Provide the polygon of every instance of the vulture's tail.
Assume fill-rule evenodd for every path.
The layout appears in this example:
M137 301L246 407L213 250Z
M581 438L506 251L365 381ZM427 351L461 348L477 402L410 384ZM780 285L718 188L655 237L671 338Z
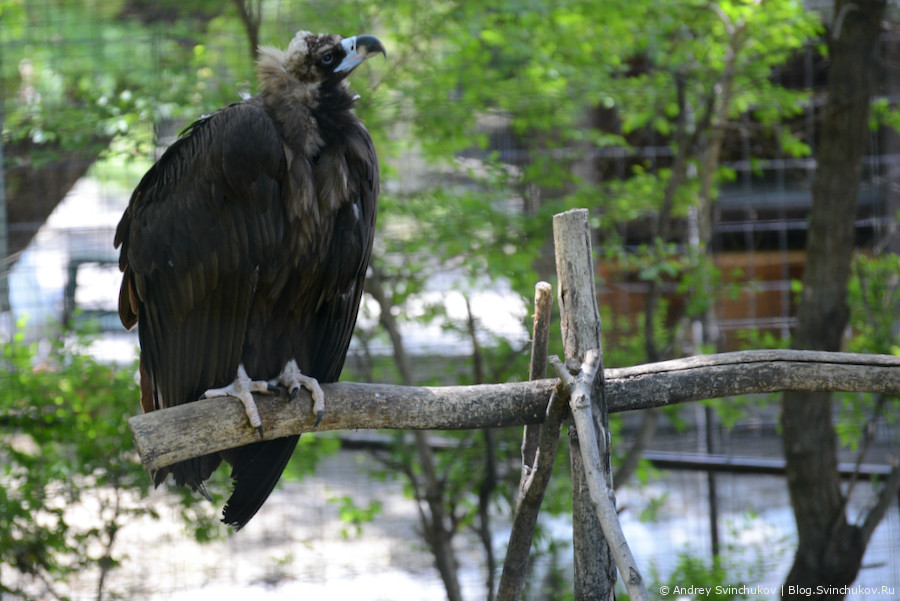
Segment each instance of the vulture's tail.
M231 474L235 487L224 509L222 521L238 530L242 528L257 512L273 490L288 462L300 436L291 436L251 444L239 449L234 460Z

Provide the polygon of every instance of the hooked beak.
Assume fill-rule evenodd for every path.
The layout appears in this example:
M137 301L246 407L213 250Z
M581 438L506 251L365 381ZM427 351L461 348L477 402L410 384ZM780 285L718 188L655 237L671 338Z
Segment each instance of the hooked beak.
M344 39L341 44L346 54L342 62L333 70L337 73L345 72L348 73L358 66L368 58L376 54L381 53L386 57L386 50L380 41L373 36L367 35L361 35Z

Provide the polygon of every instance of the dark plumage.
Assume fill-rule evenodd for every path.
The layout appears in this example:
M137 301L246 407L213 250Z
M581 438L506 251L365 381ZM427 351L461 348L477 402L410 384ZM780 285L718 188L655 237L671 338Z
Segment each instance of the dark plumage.
M373 239L379 181L378 161L370 135L352 111L354 100L344 78L367 57L385 50L371 35L348 38L299 32L285 51L261 47L257 69L261 93L193 122L147 173L134 192L115 234L123 274L118 314L127 329L138 324L141 349L141 403L145 412L222 394L250 397L248 375L259 391L269 379L289 388L319 388L303 376L332 383L340 374L356 318ZM225 508L223 521L240 529L255 514L275 486L298 440L295 436L257 443L177 464L153 474L157 486L172 472L175 482L206 494L203 483L224 459L231 463L235 489ZM260 426L251 406L247 408L251 425ZM292 360L304 376L291 372Z

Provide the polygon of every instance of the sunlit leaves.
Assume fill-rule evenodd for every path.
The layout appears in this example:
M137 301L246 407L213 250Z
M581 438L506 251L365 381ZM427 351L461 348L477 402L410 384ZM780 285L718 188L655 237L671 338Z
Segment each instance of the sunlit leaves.
M4 424L0 452L0 514L4 515L4 526L0 531L0 564L51 582L74 571L98 567L97 558L87 552L89 546L105 544L104 533L119 527L126 513L140 514L146 511L138 506L109 505L112 498L123 495L146 496L150 482L131 447L125 417L134 410L138 396L133 365L122 367L102 364L63 345L55 345L48 354L39 355L36 345L27 345L19 334L0 347L4 383L0 390L0 421ZM68 509L86 500L100 504L100 511L90 526L71 520ZM104 506L117 508L113 511L103 510Z
M848 284L848 300L851 308L850 325L854 335L847 349L853 352L900 354L900 339L894 319L900 312L900 256L892 253L885 253L874 257L859 254L854 258L852 277Z

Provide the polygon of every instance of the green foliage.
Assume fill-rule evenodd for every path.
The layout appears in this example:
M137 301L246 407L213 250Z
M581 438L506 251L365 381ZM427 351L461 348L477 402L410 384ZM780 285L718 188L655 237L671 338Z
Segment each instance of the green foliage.
M727 121L749 112L756 127L769 131L787 153L793 156L809 154L809 148L786 128L778 126L787 119L800 114L809 92L784 89L771 79L771 71L819 33L820 29L814 14L797 1L783 0L764 4L695 1L651 3L641 7L641 17L629 24L639 35L622 43L620 59L628 57L644 59L637 71L603 81L605 91L620 114L622 131L627 134L649 129L669 138L673 152L697 161L707 149L691 141L684 147L676 134L682 128L686 133L721 126ZM638 210L653 212L660 206L664 188L671 176L670 170L638 163L628 180L611 182L608 189L611 200L604 206L611 224L635 217ZM703 174L697 172L676 196L672 215L683 215L686 207L695 204L693 179Z
M781 395L771 394L769 395L759 395L739 396L702 401L703 404L713 409L719 421L724 428L731 429L755 410L763 408L778 400Z
M336 454L341 448L340 438L334 432L302 435L298 441L296 449L283 474L282 479L297 481L314 474L319 461L325 457Z
M147 496L150 481L132 450L126 420L139 396L133 375L136 369L103 365L65 345L55 343L46 356L38 356L37 345L25 345L20 332L2 346L3 385L0 389L0 420L4 424L0 454L0 512L4 517L4 528L0 529L0 564L17 572L23 585L0 585L0 592L13 592L26 598L42 598L69 575L87 570L108 570L116 565L111 551L116 532L128 520L153 511L137 502ZM76 516L74 509L80 504L96 507L86 518Z
M540 544L542 530L539 522L536 534L536 548L532 551L530 564L532 571L536 571L534 567L546 563L546 571L540 578L534 577L526 578L523 599L551 599L555 601L573 601L575 598L568 571L561 563L566 550L571 545L571 541L565 541L550 539L544 544Z
M95 335L89 327L78 335L44 345L25 343L21 328L0 347L0 425L0 515L4 515L4 526L0 531L0 566L14 574L14 580L0 583L0 593L11 593L22 599L66 598L66 579L93 571L103 575L118 566L121 554L114 548L118 532L142 517L159 518L148 498L152 485L132 446L126 420L138 409L139 390L135 378L137 362L126 365L101 364L84 352ZM214 506L181 489L174 499L189 531L200 541L222 537Z
M790 340L770 330L741 330L737 335L742 350L763 349L785 349L789 347Z
M701 594L702 598L714 601L732 601L738 599L766 599L767 595L759 594L749 594L735 589L741 587L740 583L751 582L737 577L734 573L734 566L721 556L717 556L710 559L687 551L681 551L678 556L676 566L673 572L667 580L668 591L675 591L676 596L681 596L677 591L690 591L695 592L698 587L709 589ZM660 587L650 587L652 589L660 590Z
M328 499L332 502L339 504L340 507L339 512L340 519L349 526L342 529L342 535L344 539L351 538L351 532L349 527L353 528L353 535L358 536L362 533L362 528L363 524L371 522L382 512L382 503L376 500L363 507L358 506L352 497L348 496L341 496L343 497Z
M666 492L646 500L648 501L644 507L642 507L638 518L641 522L654 522L658 520L661 509L662 510L669 499L669 494Z
M108 19L109 15L98 15L101 19L84 19L85 7L72 3L59 3L51 7L28 2L17 15L23 26L4 30L0 37L4 50L0 80L3 86L4 142L30 143L33 160L52 159L58 151L81 151L86 156L94 156L108 145L111 138L133 132L141 125L170 114L174 107L154 94L157 64L147 61L146 57L155 55L152 39L138 23ZM170 42L169 51L178 47L174 42Z
M609 305L601 305L599 309L603 331L607 338L614 336L615 344L605 345L603 352L604 368L611 368L625 367L639 364L646 361L646 353L644 347L643 332L636 323L626 315L616 314Z
M885 98L873 99L871 104L869 122L869 126L872 131L876 131L881 127L886 127L896 131L900 129L900 109L897 105L892 106L889 100Z
M900 354L900 332L897 328L896 317L900 312L900 256L890 253L875 256L857 255L854 260L853 270L848 286L848 303L850 307L850 325L852 336L847 344L847 351L865 353ZM881 395L844 393L837 395L841 402L835 429L842 444L856 451L870 433L869 429L877 419L882 418L889 424L897 424L900 413L900 399Z
M651 598L661 600L682 598L709 599L717 601L768 599L772 597L772 587L758 586L766 572L766 568L786 553L786 541L770 535L763 541L756 540L759 530L769 529L755 514L748 513L728 523L725 541L718 556L712 557L690 548L681 549L676 556L673 569L666 575L661 574L657 565L652 566L649 575L648 592ZM617 597L629 598L617 591Z
M852 276L848 284L848 303L851 307L850 324L853 336L848 346L848 352L859 352L893 354L900 354L900 333L897 329L896 317L900 312L900 256L892 253L886 253L872 257L861 254L857 255L854 261Z
M846 344L847 352L890 354L900 354L900 335L894 322L900 312L900 257L891 253L873 256L859 254L854 258L853 269L848 285L848 304L850 308L850 337ZM879 419L885 419L889 424L896 423L900 400L868 393L836 393L835 397L840 401L835 427L840 444L856 452L869 434L869 428ZM780 399L780 394L730 398L726 402L712 401L724 426L730 427L747 414L747 408L764 406ZM770 331L749 330L739 333L742 349L766 348L788 348L790 341ZM802 288L801 282L795 280L791 284L792 293L799 294Z

